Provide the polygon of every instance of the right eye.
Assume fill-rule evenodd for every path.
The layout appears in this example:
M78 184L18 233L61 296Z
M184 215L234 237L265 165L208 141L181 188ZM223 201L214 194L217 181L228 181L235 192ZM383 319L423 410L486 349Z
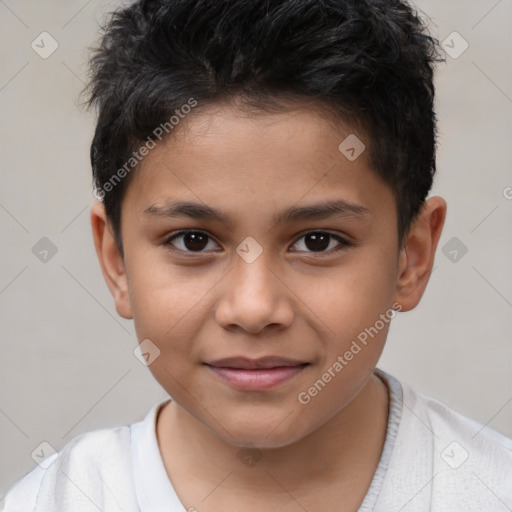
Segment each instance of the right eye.
M189 230L182 230L170 236L164 243L165 246L172 246L172 250L184 252L202 253L209 246L209 242L213 243L216 248L220 248L207 233L201 231Z

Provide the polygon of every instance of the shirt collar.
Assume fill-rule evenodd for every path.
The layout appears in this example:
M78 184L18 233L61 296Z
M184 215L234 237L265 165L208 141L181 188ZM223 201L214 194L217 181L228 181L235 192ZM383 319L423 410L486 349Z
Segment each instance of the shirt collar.
M159 411L170 399L166 400L153 406L143 421L131 425L131 438L132 464L136 495L139 505L140 512L160 512L164 509L176 512L186 512L177 495L167 475L158 445L156 431L156 422Z

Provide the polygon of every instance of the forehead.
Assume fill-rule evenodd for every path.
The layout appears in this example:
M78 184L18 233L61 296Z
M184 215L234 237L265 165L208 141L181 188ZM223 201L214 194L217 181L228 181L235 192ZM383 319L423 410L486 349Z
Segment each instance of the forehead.
M252 114L232 106L218 106L203 111L199 109L182 120L172 135L157 144L138 166L126 195L126 200L140 212L172 200L185 199L218 207L224 211L237 210L242 206L255 212L265 203L267 209L275 209L281 205L336 196L350 204L369 205L373 196L381 195L387 187L369 166L368 141L365 135L321 110L299 109L270 114L261 112Z

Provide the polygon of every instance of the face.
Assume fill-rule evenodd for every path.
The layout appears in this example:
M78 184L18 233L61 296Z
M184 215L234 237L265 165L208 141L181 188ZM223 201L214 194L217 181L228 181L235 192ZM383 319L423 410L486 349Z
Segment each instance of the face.
M180 407L221 438L234 445L281 447L305 437L340 413L365 385L382 352L397 291L399 260L396 205L391 189L369 168L367 150L351 161L337 147L352 133L369 146L363 135L340 123L336 125L310 110L245 116L234 107L221 107L189 116L171 138L159 145L141 162L122 202L122 232L127 293L117 295L118 312L133 319L139 341L150 340L150 354L160 353L149 366L150 371Z

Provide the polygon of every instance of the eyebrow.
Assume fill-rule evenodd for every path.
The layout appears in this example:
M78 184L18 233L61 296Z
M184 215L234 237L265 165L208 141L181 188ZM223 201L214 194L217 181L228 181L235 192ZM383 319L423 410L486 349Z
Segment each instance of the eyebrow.
M305 206L293 206L281 212L274 216L273 221L276 225L304 220L320 220L335 217L366 217L371 213L366 207L343 200L339 200L325 201ZM213 220L232 226L233 222L227 213L220 209L216 209L204 204L188 201L170 201L158 206L155 203L143 211L145 215L157 217L186 217L201 220Z

